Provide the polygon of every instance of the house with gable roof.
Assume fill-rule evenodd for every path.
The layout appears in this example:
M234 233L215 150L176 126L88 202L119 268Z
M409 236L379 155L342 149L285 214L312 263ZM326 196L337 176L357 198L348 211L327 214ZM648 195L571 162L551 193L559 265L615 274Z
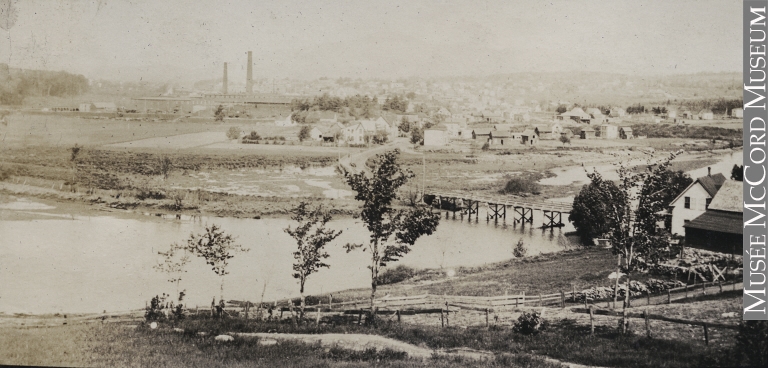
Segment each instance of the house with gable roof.
M670 233L680 235L685 235L684 225L688 222L703 214L707 209L710 203L721 187L726 180L726 177L720 173L711 176L711 168L709 174L706 176L698 178L684 190L670 203L668 213L671 217Z

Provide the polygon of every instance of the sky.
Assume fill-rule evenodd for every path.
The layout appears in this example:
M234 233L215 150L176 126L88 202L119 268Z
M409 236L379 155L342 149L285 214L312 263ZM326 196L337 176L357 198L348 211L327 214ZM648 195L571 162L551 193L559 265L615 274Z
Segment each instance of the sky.
M16 20L7 32L0 28L0 61L19 68L61 70L83 74L88 78L127 81L198 80L220 78L224 62L228 62L230 80L245 79L247 51L253 51L254 78L289 78L312 79L320 77L381 78L460 76L480 76L499 73L565 71L599 71L630 74L654 74L741 71L741 2L737 1L456 1L405 1L193 0L0 0L0 4L11 1L16 11Z

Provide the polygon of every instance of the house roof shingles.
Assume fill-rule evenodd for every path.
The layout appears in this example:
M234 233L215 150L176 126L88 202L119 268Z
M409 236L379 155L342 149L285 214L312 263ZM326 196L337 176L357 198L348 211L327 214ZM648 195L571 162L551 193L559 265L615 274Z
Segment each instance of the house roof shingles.
M684 225L685 228L689 228L713 231L734 234L742 234L743 217L742 213L713 210L709 210Z
M713 210L730 212L742 214L743 212L743 182L732 180L726 180L719 189L709 205L708 209Z

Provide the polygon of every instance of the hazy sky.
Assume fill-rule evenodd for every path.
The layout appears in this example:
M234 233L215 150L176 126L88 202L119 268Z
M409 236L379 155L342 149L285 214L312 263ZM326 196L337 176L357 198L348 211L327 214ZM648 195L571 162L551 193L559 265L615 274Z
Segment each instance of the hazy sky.
M222 62L229 62L230 80L245 79L246 50L254 52L254 77L387 77L469 75L531 71L598 71L663 74L708 71L741 71L741 1L732 1L374 1L132 0L70 1L66 0L13 0L19 17L8 33L0 29L0 59L14 67L65 70L84 74L88 77L123 80L183 78L189 80L220 78Z

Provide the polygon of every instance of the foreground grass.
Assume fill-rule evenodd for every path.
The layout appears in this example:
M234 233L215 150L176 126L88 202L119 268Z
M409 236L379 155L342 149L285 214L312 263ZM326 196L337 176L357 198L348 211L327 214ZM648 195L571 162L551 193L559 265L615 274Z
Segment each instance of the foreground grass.
M552 324L539 334L525 335L515 332L509 327L497 326L489 328L440 328L381 322L376 327L349 325L293 326L289 323L255 322L248 323L242 320L217 320L206 319L184 321L180 325L191 334L201 331L217 333L228 331L294 333L359 333L380 335L420 346L436 349L469 348L519 356L543 355L565 362L589 365L619 367L690 367L713 366L736 366L740 363L731 356L731 346L709 347L698 341L686 341L651 338L634 334L622 335L613 327L597 327L594 335L590 335L588 326L580 326L570 320L563 320Z
M202 337L192 333L180 334L169 329L151 330L142 325L135 329L128 329L118 324L92 324L63 326L46 328L3 328L0 332L0 364L19 365L91 366L110 367L134 366L201 367L366 367L374 365L378 367L443 367L447 368L473 366L494 367L511 366L537 368L559 368L560 364L547 362L542 359L526 355L515 356L499 355L494 359L480 362L461 358L435 358L425 361L406 358L405 354L385 349L381 350L371 349L359 352L336 348L326 348L302 343L282 342L275 345L259 345L256 339L240 339L225 343L217 342L211 337Z

